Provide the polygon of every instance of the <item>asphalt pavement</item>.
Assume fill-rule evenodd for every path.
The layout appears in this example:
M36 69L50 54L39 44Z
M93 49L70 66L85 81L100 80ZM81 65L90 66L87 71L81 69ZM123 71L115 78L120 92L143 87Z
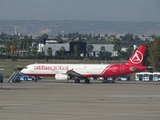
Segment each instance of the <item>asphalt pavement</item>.
M0 120L160 120L160 82L144 82L122 81L118 81L114 84L103 84L99 81L91 81L91 84L86 84L82 81L80 84L74 83L74 81L67 82L67 81L55 81L51 80L41 80L37 82L28 81L24 81L20 83L8 83L5 80L4 83L0 83Z

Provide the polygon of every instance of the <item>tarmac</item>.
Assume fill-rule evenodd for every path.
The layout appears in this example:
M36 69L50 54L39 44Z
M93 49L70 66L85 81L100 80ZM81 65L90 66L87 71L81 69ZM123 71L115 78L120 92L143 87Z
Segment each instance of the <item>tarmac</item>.
M65 81L41 80L35 83L31 81L24 81L20 83L7 83L7 81L0 83L0 120L160 120L160 82L142 82L122 81L118 81L114 84L109 83L107 84L103 84L99 81L91 81L91 84L84 84L84 80L79 84L72 81L69 84Z

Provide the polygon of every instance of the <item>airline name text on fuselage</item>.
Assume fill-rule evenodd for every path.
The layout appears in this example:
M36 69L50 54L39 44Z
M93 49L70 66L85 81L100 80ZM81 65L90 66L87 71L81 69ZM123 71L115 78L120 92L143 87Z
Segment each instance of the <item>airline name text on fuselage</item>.
M69 66L64 66L58 65L60 66L56 65L58 66L46 66L42 65L40 66L36 66L35 65L34 70L49 70L53 71L60 70L68 70L69 68Z

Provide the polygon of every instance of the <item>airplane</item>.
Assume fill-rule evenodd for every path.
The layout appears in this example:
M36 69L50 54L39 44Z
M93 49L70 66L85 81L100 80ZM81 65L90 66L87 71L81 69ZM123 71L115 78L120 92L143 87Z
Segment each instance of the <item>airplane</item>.
M123 64L119 63L121 64L44 64L46 63L38 64L31 64L22 69L21 72L22 74L37 77L46 76L55 77L56 80L75 80L75 83L80 83L80 80L85 80L85 83L90 83L90 77L97 78L99 77L108 78L112 77L113 78L115 77L127 75L145 70L147 69L147 67L142 65L142 62L146 47L147 46L140 46L131 56L127 62ZM101 82L103 83L105 83L108 81L104 79L105 80ZM116 82L113 79L112 83Z

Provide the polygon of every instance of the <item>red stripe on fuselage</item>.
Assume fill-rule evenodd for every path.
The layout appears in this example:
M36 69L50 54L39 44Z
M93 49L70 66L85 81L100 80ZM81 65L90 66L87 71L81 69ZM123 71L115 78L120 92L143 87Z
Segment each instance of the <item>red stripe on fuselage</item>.
M120 66L122 65L118 64L112 64L108 66L107 66L101 74L101 77L106 77L119 76L120 74Z
M104 73L112 66L114 65L111 64L109 65L104 69L100 75L106 74Z
M29 74L25 73L27 74L24 73L23 75L34 76L35 77L39 76L48 77L54 77L56 75L54 74Z

